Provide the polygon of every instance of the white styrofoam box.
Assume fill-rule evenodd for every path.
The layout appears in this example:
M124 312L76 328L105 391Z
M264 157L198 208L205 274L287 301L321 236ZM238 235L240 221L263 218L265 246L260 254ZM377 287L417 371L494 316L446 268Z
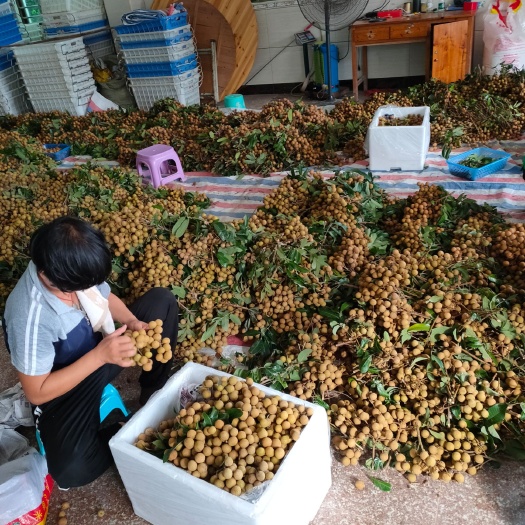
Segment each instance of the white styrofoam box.
M179 402L181 389L187 385L200 384L209 375L230 376L222 372L193 363L188 363L178 373L171 377L164 387L150 398L147 404L135 414L111 440L109 444L117 467L136 514L154 525L307 525L315 516L331 484L330 429L326 412L323 408L260 385L256 386L268 396L280 395L282 399L313 408L314 412L310 420L260 497L254 503L230 494L201 479L197 479L188 472L143 451L134 446L139 434L149 427L156 428L161 421L172 417Z
M382 106L376 111L369 127L365 143L365 149L368 149L369 157L369 170L387 171L397 169L402 170L423 170L430 143L430 108L426 106L416 107L406 107ZM412 114L423 115L423 124L419 126L378 126L379 118L390 113L396 118L401 118Z
M121 51L127 64L134 64L176 61L195 53L195 47L193 41L188 41L162 47L127 49Z
M12 13L11 6L9 2L5 2L7 3L0 4L0 16L4 16L8 15Z
M43 75L37 71L41 71L54 72L58 74L62 73L68 76L80 74L90 67L88 57L84 56L75 60L65 62L56 60L55 61L51 60L46 62L36 62L32 63L20 62L18 64L23 76L34 74Z
M52 50L48 50L36 56L16 54L17 62L18 64L23 66L32 67L43 63L42 59L38 57L44 56L45 64L68 66L72 62L87 58L87 53L85 47L77 51L65 54L59 53L58 54Z
M40 4L42 13L45 14L55 13L67 11L76 12L102 8L104 5L102 0L40 0Z

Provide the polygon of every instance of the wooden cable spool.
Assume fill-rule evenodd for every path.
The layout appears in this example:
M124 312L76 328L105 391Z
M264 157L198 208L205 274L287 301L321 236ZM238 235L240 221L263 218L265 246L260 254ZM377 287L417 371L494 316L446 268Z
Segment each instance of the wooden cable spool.
M217 46L217 57L219 93L221 101L227 95L236 92L246 79L253 66L258 43L258 32L255 12L250 0L184 0L183 5L187 9L190 23L193 29L198 48L203 49L210 48L210 41L215 39ZM212 62L210 55L202 55L199 57L203 73L203 81L200 92L213 93ZM174 0L154 0L151 9L166 9Z

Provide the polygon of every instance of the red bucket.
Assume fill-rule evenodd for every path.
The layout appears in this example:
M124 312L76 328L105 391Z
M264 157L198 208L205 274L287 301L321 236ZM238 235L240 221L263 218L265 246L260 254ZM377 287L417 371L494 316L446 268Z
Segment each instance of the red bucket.
M478 7L478 2L466 1L463 4L463 10L468 11L476 11Z

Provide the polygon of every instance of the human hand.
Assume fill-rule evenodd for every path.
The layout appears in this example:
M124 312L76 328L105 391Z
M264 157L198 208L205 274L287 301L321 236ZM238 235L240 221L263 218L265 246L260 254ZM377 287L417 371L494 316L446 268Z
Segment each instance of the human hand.
M124 367L132 366L133 362L132 358L136 352L135 346L131 338L124 334L128 328L126 324L122 326L104 338L93 350L96 354L97 358L105 364L109 363Z
M149 328L148 323L135 319L131 320L126 323L128 329L132 331L139 331L143 329L147 330Z

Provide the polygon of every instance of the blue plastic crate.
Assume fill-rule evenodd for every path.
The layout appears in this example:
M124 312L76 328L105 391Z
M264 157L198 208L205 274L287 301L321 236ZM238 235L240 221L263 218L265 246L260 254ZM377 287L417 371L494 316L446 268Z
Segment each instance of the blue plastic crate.
M107 19L100 20L91 22L84 24L68 26L54 27L52 28L46 27L45 30L46 35L54 36L54 35L83 33L92 30L106 27L108 22Z
M168 16L152 20L130 25L121 25L114 28L118 34L127 34L149 32L153 32L173 29L184 26L188 24L188 17L186 12L178 13Z
M86 46L93 45L107 40L111 40L112 42L112 38L110 30L108 28L108 30L97 33L96 34L83 37L83 41Z
M63 144L44 144L44 149L53 149L58 147L62 148L59 151L46 153L46 155L50 157L56 161L61 161L69 156L71 149L69 145Z
M190 40L194 37L191 31L188 31L175 36L171 38L167 38L154 40L144 40L128 42L121 42L121 48L124 49L149 48L168 46L182 42Z
M196 68L198 64L196 54L194 54L174 62L163 62L139 64L134 64L126 66L127 73L129 78L159 77L174 76Z
M456 155L446 161L449 168L450 173L473 181L496 172L504 167L511 156L512 155L504 151L481 147ZM490 157L494 159L491 163L479 168L471 168L458 163L471 155L476 155Z
M0 71L3 71L15 65L15 61L14 54L11 50L9 52L1 54L0 57Z
M18 28L16 21L14 23L14 27L6 28L8 27L0 27L0 46L5 46L16 43L22 41L22 36Z

